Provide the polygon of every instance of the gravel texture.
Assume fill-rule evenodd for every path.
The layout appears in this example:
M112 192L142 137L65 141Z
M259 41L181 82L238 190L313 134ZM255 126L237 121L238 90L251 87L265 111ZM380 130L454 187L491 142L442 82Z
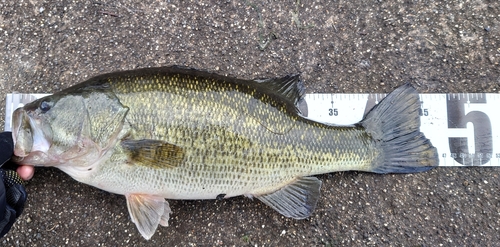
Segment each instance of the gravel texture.
M424 93L467 92L497 93L500 87L500 2L496 0L461 0L439 1L396 0L378 1L365 0L209 1L184 1L130 0L110 1L28 0L10 1L2 0L0 4L0 88L3 106L6 93L19 92L52 93L101 73L135 68L174 65L184 65L242 78L265 78L301 72L308 93L364 93L368 92L387 93L407 81ZM354 172L345 172L318 176L324 183L317 211L309 219L297 221L283 217L258 201L240 197L225 200L189 201L169 201L173 212L169 227L161 227L149 242L142 238L129 218L124 196L111 194L76 182L57 169L40 168L27 186L29 197L25 211L9 234L0 240L0 246L329 246L495 246L500 242L500 168L465 167L460 168L439 168L426 173L405 175L378 175Z

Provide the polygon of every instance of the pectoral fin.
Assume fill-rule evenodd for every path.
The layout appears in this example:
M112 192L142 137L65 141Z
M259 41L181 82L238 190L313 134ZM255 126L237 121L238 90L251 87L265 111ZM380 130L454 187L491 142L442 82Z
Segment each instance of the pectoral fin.
M183 161L184 155L184 151L181 147L162 141L145 139L143 140L122 140L121 146L128 152L129 156L131 162L141 165L157 168L163 168L167 167L172 168L177 167Z
M320 189L322 182L315 177L302 177L296 181L272 193L255 197L260 200L286 217L290 217L296 219L303 219L309 217L315 209L320 193Z
M167 226L169 217L171 210L168 203L164 198L147 195L129 194L131 195L126 195L127 203L128 210L132 220L135 224L141 234L145 239L149 240L154 233L158 225Z

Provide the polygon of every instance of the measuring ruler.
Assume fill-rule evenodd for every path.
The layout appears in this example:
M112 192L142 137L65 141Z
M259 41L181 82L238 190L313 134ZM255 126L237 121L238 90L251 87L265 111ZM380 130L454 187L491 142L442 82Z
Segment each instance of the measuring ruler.
M439 166L500 166L500 115L495 107L500 107L500 94L469 93L461 94L420 94L421 108L421 130L437 149L439 154ZM386 94L306 94L305 99L307 106L307 117L312 120L338 125L349 125L359 122L370 109L386 96ZM11 131L11 117L14 110L23 105L49 94L7 94L6 106L5 131Z

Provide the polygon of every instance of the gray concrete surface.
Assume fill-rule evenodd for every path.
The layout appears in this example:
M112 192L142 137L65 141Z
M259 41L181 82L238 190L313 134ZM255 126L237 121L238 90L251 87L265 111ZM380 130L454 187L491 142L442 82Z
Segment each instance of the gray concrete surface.
M221 74L245 78L280 76L301 71L308 92L339 93L388 92L408 81L422 92L480 92L497 93L500 88L500 3L496 0L462 0L440 1L397 0L377 1L366 0L208 1L107 0L85 1L26 0L12 1L2 0L0 4L0 86L3 109L5 94L11 92L54 92L101 73L135 68L178 64L214 71ZM259 202L242 197L219 201L170 201L173 212L169 227L159 229L150 242L142 239L129 219L124 198L73 181L70 177L56 169L37 169L35 176L27 187L29 198L25 212L8 235L0 240L1 246L340 246L497 246L500 242L500 213L499 168L470 167L466 168L439 168L427 173L407 175L378 175L354 172L347 172L318 176L324 183L317 211L311 218L299 221L285 218Z

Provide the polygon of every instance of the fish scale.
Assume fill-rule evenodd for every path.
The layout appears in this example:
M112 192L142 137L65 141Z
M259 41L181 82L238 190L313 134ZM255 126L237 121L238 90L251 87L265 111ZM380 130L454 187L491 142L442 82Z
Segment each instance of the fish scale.
M303 116L300 107L304 94L303 87L297 75L261 80L242 80L187 68L166 67L120 72L102 75L26 105L14 112L13 119L16 161L23 164L56 166L79 181L111 192L125 195L132 220L145 238L150 238L158 225L166 226L171 211L165 199L212 199L242 195L257 198L285 216L300 219L308 217L314 210L320 193L321 181L311 175L350 170L384 173L404 173L425 171L438 165L436 150L420 131L418 94L411 86L405 85L397 89L365 116L361 122L350 126L334 126L313 121Z
M177 178L161 184L154 193L173 199L213 199L221 193L229 196L245 194L257 195L272 192L285 181L289 182L298 177L342 170L361 170L369 165L374 159L376 152L374 147L361 144L363 130L346 129L336 132L337 136L329 138L332 127L307 121L297 121L298 117L287 113L284 106L279 110L269 107L272 98L265 97L255 100L256 91L252 89L251 94L235 91L236 87L229 83L211 81L196 78L181 80L176 76L160 77L152 75L150 78L142 77L135 80L131 78L108 80L114 93L122 104L130 108L126 120L132 127L135 139L148 138L165 141L183 148L186 152L187 160L176 168L166 171L164 177L175 173ZM254 116L240 114L252 103L261 115L272 116L267 118L277 124L271 132L265 130L271 127L264 126ZM153 135L149 134L155 132L148 123L150 115L157 119L155 128L168 131ZM252 182L239 183L232 177L226 175L246 170L239 179ZM142 179L133 182L140 192L152 185L149 181L140 186ZM198 171L194 176L195 182L186 183L184 178L193 177L190 171ZM142 107L144 102L135 107L137 100L149 103L152 107ZM143 169L134 172L154 173L158 171L151 169ZM221 102L229 102L232 108L221 108ZM208 85L200 92L199 81ZM277 175L272 172L278 169L287 171ZM340 143L341 139L351 141L352 143ZM221 111L205 111L208 109L221 109ZM167 104L169 111L161 110ZM116 193L124 193L131 190L116 191ZM113 175L106 175L104 179L108 180ZM287 145L283 143L293 143L294 147ZM334 156L330 150L337 150ZM234 125L235 121L244 125ZM225 95L220 92L230 92ZM365 149L355 148L361 146ZM131 83L133 87L129 89Z

